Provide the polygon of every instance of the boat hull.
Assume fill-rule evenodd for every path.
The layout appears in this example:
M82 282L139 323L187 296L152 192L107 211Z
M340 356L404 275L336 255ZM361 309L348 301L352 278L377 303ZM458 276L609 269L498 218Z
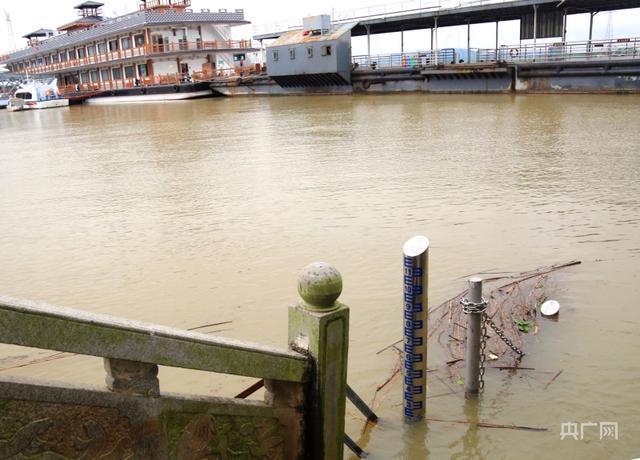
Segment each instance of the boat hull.
M89 98L85 102L86 104L97 105L102 105L139 102L165 102L201 98L214 96L211 90L204 90L199 91L180 93L152 94L115 96L98 96Z
M69 101L66 99L51 99L53 100L48 100L33 102L27 101L24 105L23 110L28 110L45 109L65 107L69 106Z
M209 97L215 95L207 83L187 83L189 84L145 86L132 88L111 90L101 92L86 99L84 103L91 104L112 104L142 102L164 102Z

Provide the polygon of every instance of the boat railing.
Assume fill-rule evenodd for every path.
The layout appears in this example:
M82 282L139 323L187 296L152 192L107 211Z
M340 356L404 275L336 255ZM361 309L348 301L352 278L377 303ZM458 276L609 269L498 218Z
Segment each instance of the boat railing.
M242 40L186 41L182 41L178 43L158 44L147 44L127 49L120 49L116 51L109 51L77 59L68 60L28 67L26 70L33 74L48 74L59 71L68 69L94 65L104 63L109 63L126 59L192 51L201 51L216 50L220 51L235 50L247 50L252 48L252 41L247 39Z
M215 69L207 71L195 71L190 74L181 74L177 73L169 74L160 74L151 76L136 78L127 78L112 80L105 80L94 82L85 82L60 86L58 89L59 93L66 96L77 93L111 91L121 89L143 88L151 86L162 85L178 85L223 79L240 76L258 75L263 71L260 65L255 66L239 67L224 69Z

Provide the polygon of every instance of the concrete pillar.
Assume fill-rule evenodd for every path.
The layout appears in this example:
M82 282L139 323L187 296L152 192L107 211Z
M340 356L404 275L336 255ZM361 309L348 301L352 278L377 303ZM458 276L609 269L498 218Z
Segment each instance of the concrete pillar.
M404 53L404 29L402 28L400 32L401 44L401 53Z
M534 5L534 15L533 34L534 54L534 60L535 58L535 47L537 43L537 19L538 5Z
M470 50L470 22L468 19L467 22L467 63L470 63L471 61Z
M588 43L588 52L591 52L592 48L593 28L594 16L598 13L596 12L590 12L589 36Z
M466 369L465 376L465 393L468 395L478 395L480 388L480 360L481 348L482 330L481 326L483 317L483 313L468 313L467 346L465 360ZM483 279L475 277L469 280L469 289L468 300L473 304L480 304L482 301L482 289Z
M370 66L371 54L371 43L370 38L371 40L370 33L370 26L366 25L365 24L365 28L367 33L367 55L369 64Z
M304 268L298 280L298 292L304 301L289 308L289 342L292 349L308 355L314 364L308 390L309 412L306 420L308 424L306 444L306 458L316 459L341 460L343 455L345 416L349 321L349 308L336 301L342 292L342 277L335 268L325 263L315 263Z
M430 48L432 52L434 48L433 38L434 40L434 33L433 28L430 28Z
M435 45L435 65L438 65L438 53L439 55L438 46L438 17L435 17L434 21L434 25Z
M563 9L563 29L562 42L564 43L566 42L567 30L567 8Z
M496 26L495 45L495 60L498 61L498 57L499 41L499 21L496 21Z

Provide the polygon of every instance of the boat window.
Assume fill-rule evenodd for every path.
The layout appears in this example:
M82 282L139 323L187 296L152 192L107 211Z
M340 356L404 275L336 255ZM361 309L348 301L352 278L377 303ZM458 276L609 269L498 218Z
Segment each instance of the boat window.
M62 52L59 54L59 58L60 62L66 62L67 60L67 54L66 52Z
M122 73L120 68L118 67L113 67L112 70L113 79L116 80L121 80L122 78Z
M139 65L138 66L138 73L140 76L141 77L147 77L148 75L148 69L146 64L141 64Z
M28 92L19 92L15 94L15 97L20 99L27 100L31 100L32 98L32 94Z
M119 40L110 40L109 43L109 51L114 52L119 50L118 41Z
M330 56L332 53L332 49L331 45L323 45L321 49L321 55L324 56Z
M311 47L307 47L306 49L306 53L308 58L312 58L313 56L313 48Z
M102 42L97 44L97 48L98 54L103 55L106 53L106 43Z
M135 46L138 47L143 46L145 43L145 39L144 34L137 34L139 35L135 35L134 38Z
M110 73L109 69L102 69L101 72L101 78L103 82L109 81L111 80Z
M47 65L48 65L52 62L50 62L50 58L47 56L45 56L44 60L44 64Z
M78 59L83 59L85 56L85 52L84 48L79 48L78 47L77 52Z
M125 72L125 78L134 78L135 76L135 70L133 66L127 66L124 68Z
M131 41L129 37L122 37L121 40L122 49L125 50L127 50L131 48Z
M58 55L56 54L51 56L51 63L58 63Z
M291 60L294 60L295 58L295 48L290 48L289 51L289 55Z
M76 58L76 56L75 49L71 49L73 50L69 50L68 53L69 60L75 60Z
M94 83L99 83L99 72L96 70L90 72L91 81Z
M89 74L86 72L84 72L80 74L80 77L81 83L89 83Z
M88 46L87 47L87 54L90 58L91 57L95 56L96 52L95 46L94 45L90 45Z
M278 50L273 50L272 54L273 58L274 61L278 61L279 59L279 54Z

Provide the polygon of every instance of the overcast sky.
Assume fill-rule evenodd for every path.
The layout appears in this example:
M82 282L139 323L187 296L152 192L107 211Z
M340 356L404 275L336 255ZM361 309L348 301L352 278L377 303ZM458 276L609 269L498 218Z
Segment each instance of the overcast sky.
M255 25L293 20L309 14L330 13L334 7L336 11L395 3L376 0L316 0L312 2L297 0L227 0L223 2L208 0L192 0L193 9L208 8L215 10L222 8L244 8L247 18ZM76 18L76 12L72 7L83 0L0 0L0 8L8 12L11 16L16 47L24 47L26 43L22 36L39 28L55 28ZM608 23L612 24L613 37L640 37L640 9L596 14L594 25L594 40L607 38ZM466 26L439 29L439 48L455 47L466 48ZM495 39L495 29L493 24L479 24L471 27L471 47L493 48ZM372 37L372 54L380 54L400 51L400 34L385 34ZM569 16L567 40L580 41L588 39L588 14ZM104 15L111 17L135 11L139 2L135 0L102 0L105 5L103 9ZM414 31L405 33L405 52L427 49L429 45L429 31ZM514 44L519 42L518 21L500 23L500 45ZM4 14L0 28L0 51L9 51L12 47ZM356 37L353 41L353 55L366 53L366 42L364 37ZM234 34L238 38L250 36L253 32L253 26L236 28Z

